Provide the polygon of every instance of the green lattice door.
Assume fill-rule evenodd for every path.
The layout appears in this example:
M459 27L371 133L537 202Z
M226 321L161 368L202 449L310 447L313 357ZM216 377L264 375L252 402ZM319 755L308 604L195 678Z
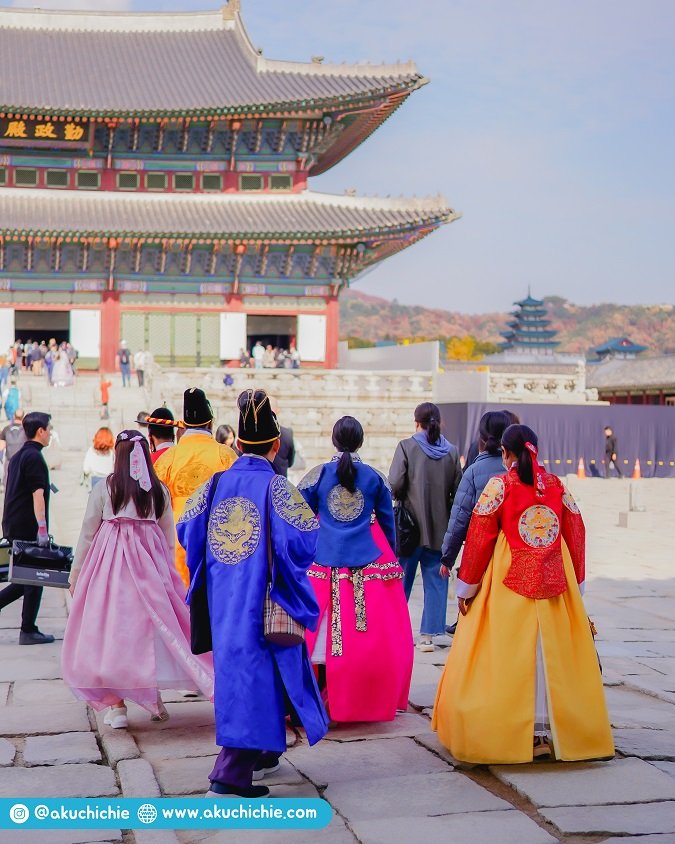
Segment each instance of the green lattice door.
M164 366L177 366L184 367L212 365L219 363L219 314L161 313L148 313L127 312L122 314L122 335L133 352L143 349L151 351L157 363Z

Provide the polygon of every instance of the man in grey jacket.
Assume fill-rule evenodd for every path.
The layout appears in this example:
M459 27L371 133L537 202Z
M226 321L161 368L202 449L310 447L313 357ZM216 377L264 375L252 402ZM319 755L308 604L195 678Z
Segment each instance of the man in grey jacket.
M440 411L436 405L428 402L418 406L415 411L416 433L410 438L399 442L388 474L394 497L405 504L417 524L420 534L419 545L410 556L398 560L404 571L404 590L409 600L419 563L422 571L424 594L424 606L421 624L419 649L430 653L434 648L432 637L445 634L448 581L440 576L441 547L453 500L462 476L458 449L440 433Z

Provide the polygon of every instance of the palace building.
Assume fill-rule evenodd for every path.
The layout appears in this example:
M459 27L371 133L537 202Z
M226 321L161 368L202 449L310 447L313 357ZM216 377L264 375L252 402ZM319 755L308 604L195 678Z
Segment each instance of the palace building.
M239 0L231 0L221 11L178 14L63 12L0 9L0 350L18 338L69 340L80 351L81 365L112 370L121 338L134 350L150 348L158 362L171 365L209 365L234 359L257 341L297 348L303 361L332 368L337 364L338 295L364 271L459 216L441 198L397 199L326 195L308 190L308 180L337 164L372 133L426 80L412 63L389 65L330 65L317 58L306 64L268 60L251 43L240 18Z

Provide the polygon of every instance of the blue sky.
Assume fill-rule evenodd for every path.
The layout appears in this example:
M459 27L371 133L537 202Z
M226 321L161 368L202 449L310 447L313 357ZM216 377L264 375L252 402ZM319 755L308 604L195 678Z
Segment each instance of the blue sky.
M675 302L675 4L670 0L418 0L243 0L243 17L253 41L270 58L305 60L318 53L330 61L414 59L432 83L416 93L364 144L335 169L311 182L312 189L339 193L352 186L364 194L442 194L464 217L380 266L355 285L357 289L403 302L470 312L504 310L531 285L534 295L558 294L577 302L663 303ZM218 8L222 3L139 0L20 1L14 5L172 11Z

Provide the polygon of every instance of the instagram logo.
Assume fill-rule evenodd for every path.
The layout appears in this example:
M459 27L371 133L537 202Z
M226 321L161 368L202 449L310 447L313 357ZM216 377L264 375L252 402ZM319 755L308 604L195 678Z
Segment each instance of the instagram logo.
M15 804L10 808L9 813L10 819L17 824L24 824L29 818L29 810L27 806L19 803L20 804Z

